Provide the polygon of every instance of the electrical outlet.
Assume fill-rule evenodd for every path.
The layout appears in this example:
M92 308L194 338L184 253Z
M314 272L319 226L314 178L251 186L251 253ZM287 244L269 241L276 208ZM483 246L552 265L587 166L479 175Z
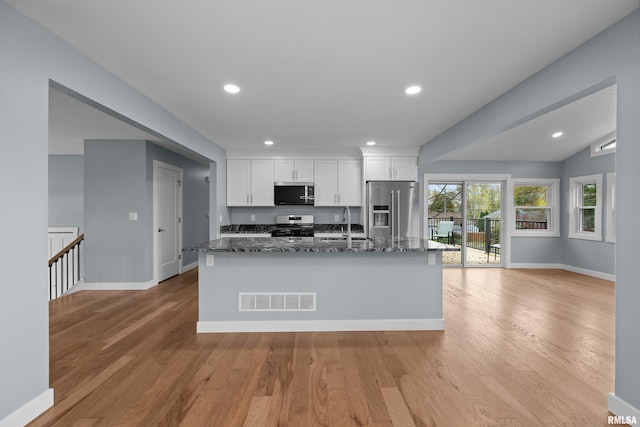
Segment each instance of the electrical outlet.
M223 216L221 213L219 216L219 221L222 222L223 220Z
M137 221L138 219L138 213L136 212L129 212L129 220L132 221Z
M340 215L334 215L334 220L335 222L339 222L340 221L339 216Z
M251 221L254 222L256 221L256 219L255 215L251 215Z
M207 254L206 257L206 266L214 266L214 255L212 254Z

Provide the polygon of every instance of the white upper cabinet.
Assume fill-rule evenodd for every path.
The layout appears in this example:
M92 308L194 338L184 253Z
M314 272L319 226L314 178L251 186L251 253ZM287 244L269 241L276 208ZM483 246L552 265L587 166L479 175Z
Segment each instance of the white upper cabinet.
M337 205L337 161L333 160L315 160L314 197L315 197L314 204L316 206L333 206Z
M417 157L391 157L391 166L393 173L393 180L404 181L417 181Z
M274 160L257 160L231 159L227 161L227 206L274 206Z
M361 206L362 183L361 161L357 160L315 160L315 175L314 182L315 206Z
M413 156L395 156L391 157L383 156L377 156L375 157L365 157L366 177L364 178L368 181L387 181L391 180L404 181L417 181L417 157Z
M275 167L274 182L314 182L314 160L275 160Z
M359 160L338 160L338 178L337 182L338 198L338 205L359 206L362 204L362 162Z

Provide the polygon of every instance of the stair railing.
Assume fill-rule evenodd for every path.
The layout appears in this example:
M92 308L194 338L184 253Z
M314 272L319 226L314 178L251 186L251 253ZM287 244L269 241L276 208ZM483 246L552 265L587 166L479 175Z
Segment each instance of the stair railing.
M81 257L80 246L85 237L83 233L49 260L49 299L51 300L61 296L80 281L80 255Z

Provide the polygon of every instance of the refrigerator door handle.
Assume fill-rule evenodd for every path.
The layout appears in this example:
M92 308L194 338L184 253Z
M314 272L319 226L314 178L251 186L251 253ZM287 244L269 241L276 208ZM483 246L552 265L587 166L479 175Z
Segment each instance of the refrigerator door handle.
M394 190L390 190L390 197L389 216L390 216L389 220L391 228L391 232L390 236L392 239L395 235L395 207Z
M401 220L400 205L401 207L400 200L400 190L396 190L396 219L397 223L396 236L398 238L400 237L401 229Z

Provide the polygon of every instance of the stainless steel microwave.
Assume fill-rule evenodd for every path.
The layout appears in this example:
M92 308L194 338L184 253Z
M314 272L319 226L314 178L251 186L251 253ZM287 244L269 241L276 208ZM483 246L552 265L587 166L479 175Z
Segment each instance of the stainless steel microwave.
M288 183L278 182L274 184L274 205L314 205L314 183Z

